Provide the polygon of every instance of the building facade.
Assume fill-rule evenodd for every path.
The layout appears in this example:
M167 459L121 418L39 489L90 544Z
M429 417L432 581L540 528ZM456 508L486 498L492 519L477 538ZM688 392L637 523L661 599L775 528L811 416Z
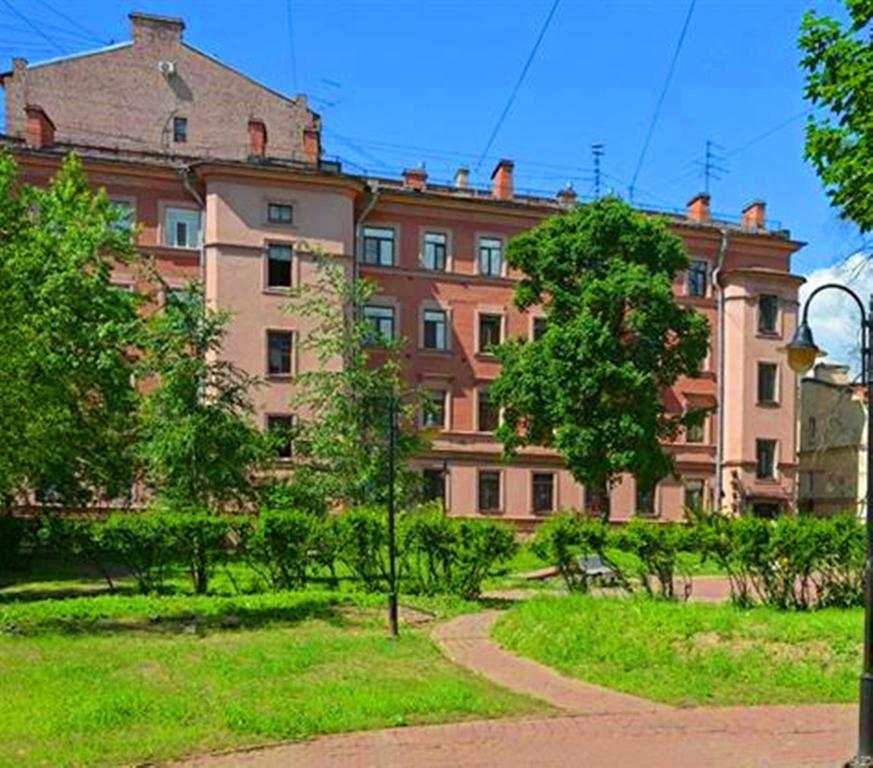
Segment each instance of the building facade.
M223 355L269 383L256 393L258 417L264 426L294 418L289 406L296 376L318 363L304 345L308 324L286 312L286 291L316 280L315 256L326 256L351 273L376 281L380 291L362 311L379 328L406 340L403 355L409 381L431 392L435 406L426 426L434 433L433 451L416 459L430 493L443 498L450 514L499 516L525 528L557 509L585 507L586 494L550 449L528 448L507 464L493 433L500 415L489 398L489 384L500 372L490 347L509 337L533 337L542 321L535 310L519 313L511 300L517 275L507 269L504 254L508 238L577 203L569 188L548 199L517 194L511 161L497 163L489 189L471 188L464 168L450 184L434 184L423 169L406 170L398 179L349 175L321 157L320 118L308 109L304 98L286 99L184 43L182 21L132 13L132 43L32 66L19 58L0 80L6 91L6 144L16 153L27 180L43 184L68 151L80 153L90 179L141 223L140 244L171 291L191 278L202 281L209 304L234 313ZM711 410L702 429L692 429L671 446L678 474L660 482L653 494L637 492L632 478L623 478L611 492L612 517L618 521L639 514L678 520L687 506L716 506L768 515L790 507L795 491L795 380L780 351L795 329L799 279L790 273L790 258L800 245L783 232L769 230L764 203L754 202L732 223L713 218L708 195L698 195L683 214L668 214L669 225L684 240L692 265L674 284L678 300L702 312L712 327L712 349L698 378L679 381L665 396L671 411L703 407ZM148 110L154 120L129 120L131 108ZM100 107L87 115L75 107L95 97ZM134 276L118 270L119 284L133 284ZM134 106L128 101L132 93L143 94Z
M798 413L799 435L799 465L798 508L805 513L827 516L841 513L864 514L867 490L866 458L867 454L867 407L865 387L853 383L848 366L818 363L811 376L802 379L800 385L800 405Z

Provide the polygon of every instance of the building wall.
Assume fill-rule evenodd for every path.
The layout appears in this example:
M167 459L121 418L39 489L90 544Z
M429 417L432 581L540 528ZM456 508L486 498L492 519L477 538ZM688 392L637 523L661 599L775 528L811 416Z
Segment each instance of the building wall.
M181 20L132 15L132 41L95 52L28 66L23 59L15 60L13 70L1 79L6 92L6 133L23 138L26 132L25 105L39 105L55 124L57 142L119 148L137 152L168 152L181 155L245 159L250 153L248 120L255 119L265 122L268 140L267 155L310 162L315 159L304 147L304 128L319 128L319 118L308 109L305 98L289 99L260 85L183 42ZM189 135L185 144L173 141L173 117L187 118ZM176 74L165 76L158 67L161 61L173 62Z

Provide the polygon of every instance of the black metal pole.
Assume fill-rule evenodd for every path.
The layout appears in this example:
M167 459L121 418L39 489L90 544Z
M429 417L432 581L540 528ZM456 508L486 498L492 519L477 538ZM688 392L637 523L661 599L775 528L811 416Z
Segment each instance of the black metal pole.
M389 585L388 604L390 633L392 637L398 637L398 614L397 591L396 562L395 517L395 455L397 420L397 404L395 396L392 394L389 401L389 432L388 455L388 537L389 559Z
M864 640L863 669L860 681L859 735L859 744L858 755L855 763L858 768L867 768L873 765L873 496L870 485L873 474L873 450L871 450L871 438L873 434L873 375L871 355L871 324L873 324L873 296L870 300L870 313L862 320L863 330L862 353L862 379L866 388L867 404L867 444L866 467L867 477L866 500L866 540L867 544L865 573L864 618Z

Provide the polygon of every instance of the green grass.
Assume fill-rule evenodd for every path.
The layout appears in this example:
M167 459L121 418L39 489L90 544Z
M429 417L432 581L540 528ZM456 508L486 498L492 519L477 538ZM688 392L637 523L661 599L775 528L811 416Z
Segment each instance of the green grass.
M510 609L495 626L495 638L505 647L535 659L576 678L674 705L738 705L855 702L861 661L862 613L860 609L843 610L831 609L806 613L779 612L768 608L741 610L729 604L688 604L642 599L621 599L573 595L562 597L539 597Z
M430 625L404 627L399 641L386 638L382 596L356 596L311 591L234 597L193 597L111 596L13 603L0 606L0 766L103 766L166 760L206 750L225 749L342 731L545 711L537 702L510 693L462 671L443 658L428 637ZM441 616L472 608L456 600L422 600L415 605Z

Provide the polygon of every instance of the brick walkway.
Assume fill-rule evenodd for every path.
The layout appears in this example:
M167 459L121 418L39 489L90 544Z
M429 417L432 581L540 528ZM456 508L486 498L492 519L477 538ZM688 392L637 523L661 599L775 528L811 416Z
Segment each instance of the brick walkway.
M303 767L310 768L520 768L555 768L572 765L584 768L702 768L836 768L852 755L855 738L856 710L854 706L822 706L677 709L562 677L547 667L499 649L488 637L496 612L460 617L438 627L434 638L452 660L508 688L536 696L566 713L561 716L468 722L445 725L394 729L323 737L304 742L220 756L206 756L184 762L185 768L227 768L238 766L257 768Z

